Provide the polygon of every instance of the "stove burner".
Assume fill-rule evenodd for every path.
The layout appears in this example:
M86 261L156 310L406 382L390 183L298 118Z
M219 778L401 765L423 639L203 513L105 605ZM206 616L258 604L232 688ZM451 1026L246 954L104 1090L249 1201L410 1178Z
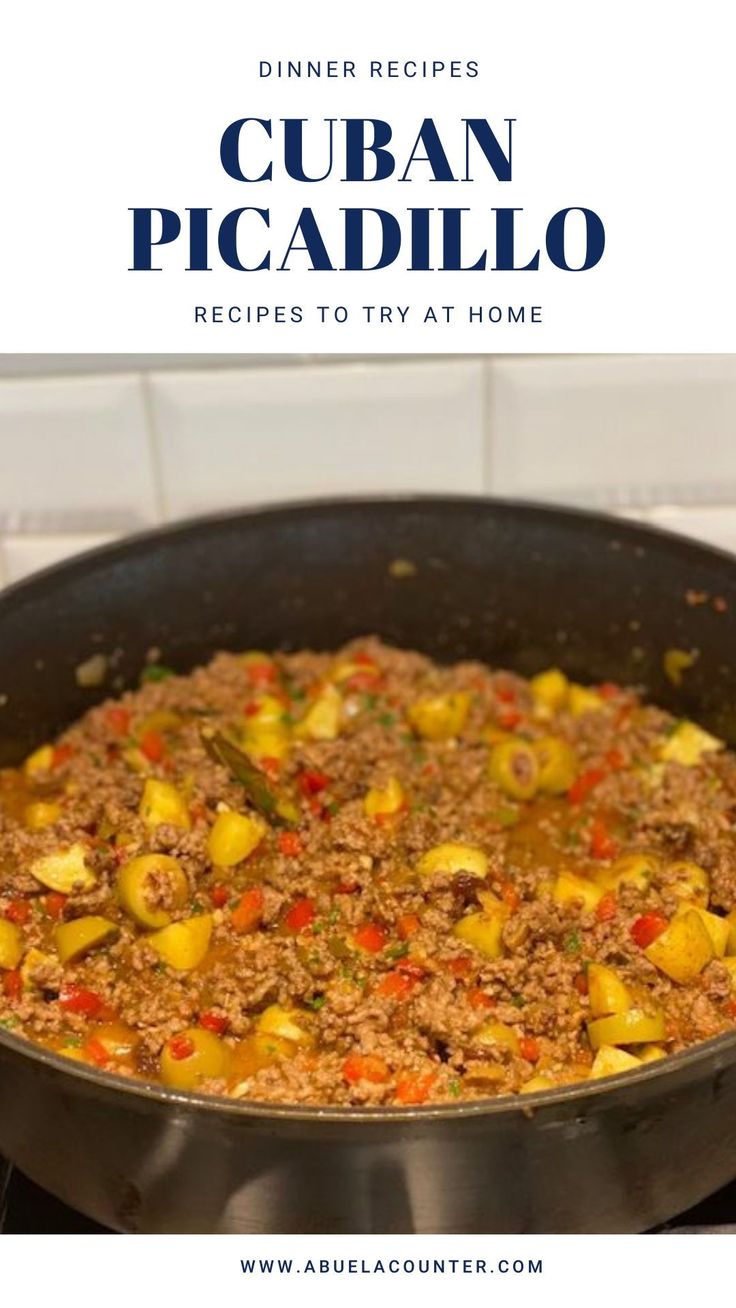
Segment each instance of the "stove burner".
M106 1229L68 1207L35 1184L0 1158L0 1234L70 1234L109 1233ZM736 1234L736 1180L690 1210L657 1229L657 1233L689 1232L694 1233Z

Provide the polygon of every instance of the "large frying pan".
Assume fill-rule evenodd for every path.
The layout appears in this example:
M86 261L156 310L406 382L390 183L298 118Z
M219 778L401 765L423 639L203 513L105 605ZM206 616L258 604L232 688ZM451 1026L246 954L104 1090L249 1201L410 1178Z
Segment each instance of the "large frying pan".
M736 559L695 543L602 516L478 499L419 499L305 504L207 519L148 534L61 565L4 593L0 605L0 765L13 763L104 694L78 688L73 669L97 650L112 656L116 675L133 684L148 648L158 646L165 660L183 671L218 647L333 646L366 631L446 660L469 654L528 673L557 662L576 678L640 683L651 697L736 742ZM453 1107L381 1110L310 1110L249 1105L151 1087L73 1064L4 1032L0 1034L0 1150L39 1183L79 1210L117 1230L171 1232L418 1232L637 1231L684 1210L736 1175L736 1034L607 1083ZM662 674L662 653L671 646L699 649L699 658L677 691ZM412 561L414 570L390 568L396 559Z

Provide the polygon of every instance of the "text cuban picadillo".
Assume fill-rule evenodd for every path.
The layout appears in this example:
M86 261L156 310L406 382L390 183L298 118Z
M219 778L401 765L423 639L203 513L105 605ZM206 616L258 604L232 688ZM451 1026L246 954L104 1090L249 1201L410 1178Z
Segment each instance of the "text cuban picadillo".
M492 203L511 180L515 118L504 118L496 131L486 118L462 118L441 130L434 118L425 118L402 153L389 122L374 118L272 120L252 117L230 122L220 140L220 160L227 176L247 189L246 202L217 218L210 207L187 207L180 211L163 207L132 207L132 271L158 271L173 265L202 273L222 266L242 273L297 270L371 272L397 265L412 271L538 271L546 262L559 270L579 272L593 269L603 257L606 239L603 221L593 209L578 204L559 209L533 233L529 215L521 205ZM389 207L346 206L327 213L310 204L285 214L268 202L276 179L299 189L327 182L375 185L387 199L412 182L466 185L468 198L483 195L483 204ZM448 196L447 188L438 186L438 198Z

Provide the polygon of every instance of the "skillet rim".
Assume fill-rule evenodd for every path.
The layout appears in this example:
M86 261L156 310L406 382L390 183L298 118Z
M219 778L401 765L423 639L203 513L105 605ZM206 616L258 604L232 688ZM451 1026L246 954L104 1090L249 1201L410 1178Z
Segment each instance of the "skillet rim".
M83 1082L86 1086L194 1113L282 1123L392 1125L490 1117L512 1113L533 1117L535 1110L580 1104L580 1111L611 1091L674 1079L680 1074L723 1053L723 1065L736 1060L736 1028L637 1070L527 1094L510 1094L460 1103L366 1108L278 1104L191 1091L179 1091L81 1064L0 1026L0 1047L46 1071ZM508 517L516 514L589 529L596 534L611 531L645 547L652 539L692 559L732 568L736 585L736 554L681 533L598 510L534 500L470 494L401 493L352 496L342 495L283 501L202 514L134 532L51 565L3 588L0 594L0 624L5 611L19 601L39 598L60 577L73 578L96 561L121 561L144 552L163 538L169 540L245 520L308 517L321 510L382 511L429 508L488 508Z

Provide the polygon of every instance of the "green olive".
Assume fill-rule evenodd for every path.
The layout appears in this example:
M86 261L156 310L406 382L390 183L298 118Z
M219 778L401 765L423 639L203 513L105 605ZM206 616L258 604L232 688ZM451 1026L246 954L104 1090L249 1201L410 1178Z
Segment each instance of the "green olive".
M554 795L563 794L571 787L578 773L578 760L574 749L563 739L553 736L546 736L534 742L533 748L539 765L538 785L541 791Z
M182 908L189 898L189 885L185 874L176 858L160 854L149 854L133 858L120 869L117 879L117 891L121 906L138 925L154 930L163 928L171 922L171 914L167 908Z
M532 747L524 742L509 738L498 743L491 750L489 762L489 776L508 797L521 800L531 800L537 792L540 771L537 756Z
M182 1090L192 1090L207 1080L224 1078L228 1075L231 1058L230 1049L217 1035L203 1028L190 1027L170 1038L165 1044L160 1057L160 1073L162 1082L167 1086Z

